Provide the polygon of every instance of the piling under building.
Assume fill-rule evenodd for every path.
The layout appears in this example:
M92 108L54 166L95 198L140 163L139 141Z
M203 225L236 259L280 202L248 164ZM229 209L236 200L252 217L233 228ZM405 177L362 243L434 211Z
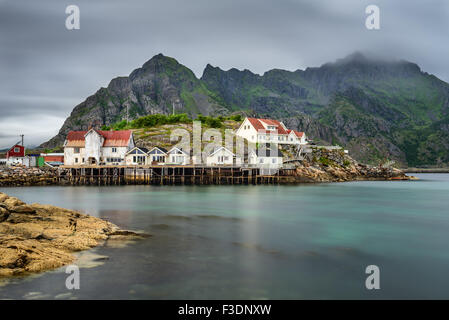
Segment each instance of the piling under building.
M237 184L274 184L294 182L296 172L294 168L271 169L267 168L243 167L226 166L218 167L196 166L179 166L165 165L163 166L64 166L60 168L58 175L60 182L64 181L73 185L125 185L129 184L166 185L215 185L226 184L230 185Z

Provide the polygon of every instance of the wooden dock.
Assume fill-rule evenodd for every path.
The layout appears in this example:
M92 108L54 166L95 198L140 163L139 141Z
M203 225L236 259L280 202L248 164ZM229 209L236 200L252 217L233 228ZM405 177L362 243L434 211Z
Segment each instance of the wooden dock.
M240 184L244 185L253 184L270 184L289 183L295 175L295 169L281 169L277 170L269 169L246 167L236 167L228 166L218 167L196 166L167 166L63 166L59 168L58 178L60 182L65 182L72 185L134 185L138 184L147 185L229 185Z

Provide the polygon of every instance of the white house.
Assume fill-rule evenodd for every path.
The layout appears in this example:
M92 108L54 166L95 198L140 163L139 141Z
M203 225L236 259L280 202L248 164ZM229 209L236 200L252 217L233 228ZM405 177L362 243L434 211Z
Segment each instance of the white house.
M302 132L287 129L287 127L281 122L277 120L268 119L248 118L247 116L237 131L235 135L242 137L252 143L265 143L288 144L307 144L307 140L306 135Z
M283 163L283 155L281 151L277 149L273 149L266 147L268 148L260 148L255 150L251 150L248 156L248 164L252 166L258 167L269 168L278 168L282 167Z
M148 150L147 148L139 147L134 147L126 153L125 157L125 161L126 165L145 165L149 164L149 159Z
M224 147L220 147L216 148L207 156L206 161L207 166L212 166L233 165L241 165L242 163L242 159L226 148Z
M290 142L294 144L305 145L309 144L308 143L306 136L304 132L300 132L295 130L288 130L289 133L287 139Z
M167 152L168 159L167 164L186 165L190 164L190 154L187 153L181 149L177 147L174 147Z
M125 164L125 156L127 152L135 147L132 130L116 131L103 131L92 129L88 131L72 131L68 133L64 146L64 165L93 165L91 164L121 165Z
M162 164L166 162L167 162L167 158L168 156L167 151L165 148L159 147L154 147L148 152L150 164Z

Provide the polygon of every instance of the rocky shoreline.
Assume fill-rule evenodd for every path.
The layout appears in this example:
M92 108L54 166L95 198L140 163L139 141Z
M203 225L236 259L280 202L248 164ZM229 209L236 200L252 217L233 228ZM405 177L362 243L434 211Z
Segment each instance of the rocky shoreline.
M121 241L142 239L149 236L128 231L122 230L117 226L107 221L74 211L49 205L36 204L27 204L16 198L0 192L0 278L40 272L57 268L75 262L74 253L92 248L106 241Z
M11 167L0 167L0 186L3 187L30 186L34 186L55 185L59 183L58 180L57 169L53 168L46 167L40 168L29 168L21 166L13 166Z
M306 154L302 164L296 167L295 175L291 182L300 183L331 182L362 181L397 180L415 180L416 178L412 176L407 176L405 171L391 167L373 166L362 164L345 154L343 150L337 150L315 149L312 153Z

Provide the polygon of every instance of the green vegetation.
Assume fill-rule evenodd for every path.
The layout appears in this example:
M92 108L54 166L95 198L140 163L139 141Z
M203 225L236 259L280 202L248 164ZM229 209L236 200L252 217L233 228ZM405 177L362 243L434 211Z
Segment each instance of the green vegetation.
M160 125L182 123L188 123L192 121L186 114L165 115L161 114L153 114L155 115L150 115L138 118L129 122L123 120L109 126L104 125L101 130L116 130L135 129L148 127L152 127Z
M155 127L157 126L169 124L192 123L192 119L189 118L187 114L183 113L184 114L167 115L159 114L155 114L142 117L128 122L124 120L117 122L109 126L105 125L101 127L101 130L120 130L135 129ZM230 120L238 122L242 121L242 115L233 115L226 117L221 116L217 117L205 116L199 114L197 120L201 122L205 126L213 128L224 128L224 121Z
M331 160L327 159L329 158L324 157L320 157L318 161L323 165L328 166L332 165L331 164Z
M64 148L62 147L54 147L56 148L48 149L49 148L44 149L44 153L62 153L64 152ZM31 153L33 153L32 151Z
M220 128L223 126L223 122L224 118L222 117L215 118L208 116L204 116L200 114L198 116L198 120L201 121L202 125L205 125L212 128Z

